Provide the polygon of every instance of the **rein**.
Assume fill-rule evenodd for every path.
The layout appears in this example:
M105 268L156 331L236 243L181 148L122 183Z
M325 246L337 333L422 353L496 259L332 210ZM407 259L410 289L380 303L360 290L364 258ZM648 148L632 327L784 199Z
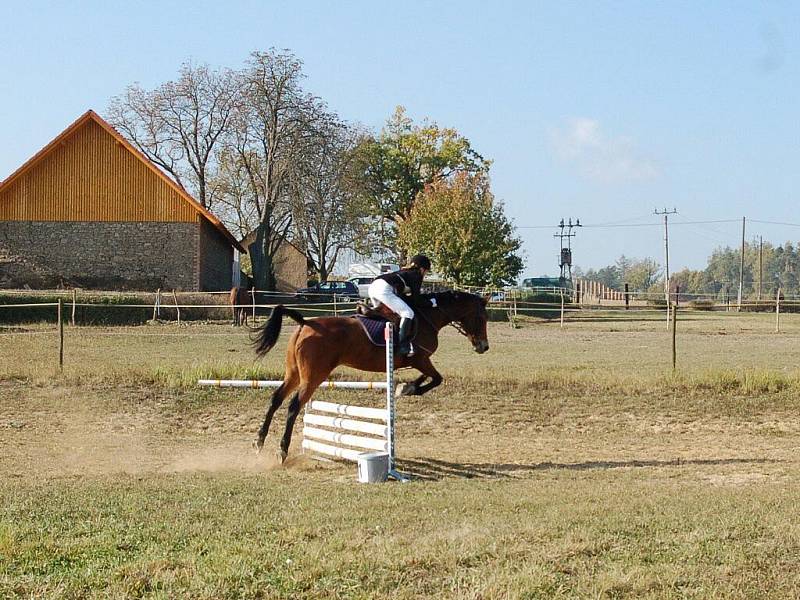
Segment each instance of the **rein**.
M459 332L463 337L468 337L468 334L465 329L461 323L455 320L442 308L437 305L436 307L433 307L444 315L448 322L445 326L450 325ZM435 331L439 331L431 320L421 311L418 314L427 322L431 325Z

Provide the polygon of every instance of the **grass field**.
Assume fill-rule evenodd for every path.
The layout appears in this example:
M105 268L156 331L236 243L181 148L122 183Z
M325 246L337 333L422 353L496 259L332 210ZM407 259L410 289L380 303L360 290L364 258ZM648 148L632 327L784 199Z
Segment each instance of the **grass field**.
M243 332L221 324L65 329L65 369L59 373L57 338L51 325L0 327L0 597L301 598L797 598L800 590L800 523L795 506L800 498L800 315L783 316L778 334L771 315L685 313L678 323L678 370L672 374L670 337L663 318L594 313L560 328L558 323L525 322L518 330L501 323L490 324L491 351L479 357L453 329L447 329L435 360L446 382L427 396L400 400L398 450L401 468L415 477L411 484L362 485L355 482L355 465L311 461L299 453L299 423L289 460L281 467L274 456L285 413L279 411L264 454L255 457L249 446L263 416L267 392L199 389L192 384L198 377L280 377L285 345L257 364ZM318 397L352 403L381 405L380 393L324 391Z

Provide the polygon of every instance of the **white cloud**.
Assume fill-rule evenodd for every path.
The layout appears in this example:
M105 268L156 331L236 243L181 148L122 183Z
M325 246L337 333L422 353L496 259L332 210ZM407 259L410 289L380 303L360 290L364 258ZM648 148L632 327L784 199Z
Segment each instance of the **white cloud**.
M562 128L554 128L551 132L551 143L558 158L568 163L574 164L583 176L599 183L610 184L650 180L659 176L660 172L655 163L641 154L631 138L623 136L611 136L602 131L601 125L597 120L588 118L572 118Z

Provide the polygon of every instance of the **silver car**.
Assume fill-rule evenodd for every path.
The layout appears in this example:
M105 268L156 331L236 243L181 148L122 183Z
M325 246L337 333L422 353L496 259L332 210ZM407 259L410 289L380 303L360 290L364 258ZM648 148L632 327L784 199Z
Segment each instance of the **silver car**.
M374 281L374 277L353 277L348 280L357 286L359 293L360 298L369 298L368 289L370 284Z

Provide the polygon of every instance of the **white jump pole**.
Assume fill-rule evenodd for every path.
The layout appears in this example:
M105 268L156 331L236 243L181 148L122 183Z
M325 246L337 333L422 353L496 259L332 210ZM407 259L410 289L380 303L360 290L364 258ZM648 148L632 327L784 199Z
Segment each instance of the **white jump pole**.
M284 382L281 380L230 380L202 379L198 381L198 385L203 386L244 388L269 388L278 387ZM378 381L370 382L327 381L326 381L324 381L319 388L338 389L369 389L382 390L386 388L386 383Z
M388 425L388 442L389 466L388 476L393 479L400 482L408 482L409 478L396 469L395 458L395 406L394 383L394 347L393 324L387 321L385 328L386 364L386 390Z

